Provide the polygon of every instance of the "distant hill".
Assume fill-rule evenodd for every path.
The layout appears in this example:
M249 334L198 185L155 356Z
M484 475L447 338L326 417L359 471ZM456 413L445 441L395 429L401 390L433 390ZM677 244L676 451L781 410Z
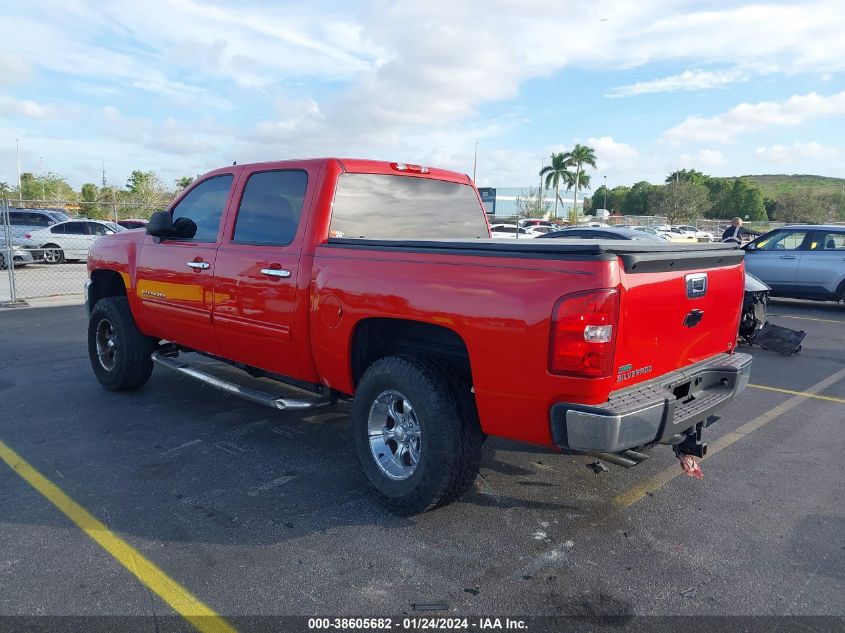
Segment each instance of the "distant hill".
M780 194L794 190L808 190L814 195L836 194L845 192L845 178L839 178L811 175L747 175L742 177L757 185L761 190L764 197L774 199Z

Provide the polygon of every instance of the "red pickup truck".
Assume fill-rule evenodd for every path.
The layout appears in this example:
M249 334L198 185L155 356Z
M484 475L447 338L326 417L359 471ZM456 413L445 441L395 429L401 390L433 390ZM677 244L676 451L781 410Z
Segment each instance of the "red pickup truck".
M672 445L678 454L704 455L701 432L748 382L751 358L735 351L743 293L743 252L729 245L580 240L492 240L475 185L467 175L409 164L343 159L315 159L231 166L204 174L165 211L154 214L146 228L103 237L91 250L88 262L89 353L94 374L108 390L140 388L158 364L273 408L297 410L330 405L340 398L354 398L351 420L357 452L364 472L380 499L395 512L412 514L451 502L471 486L478 471L484 437L492 435L592 456L629 467L646 457L641 451L656 444ZM275 393L226 378L186 359L185 352L195 352L261 377L292 385L298 396Z

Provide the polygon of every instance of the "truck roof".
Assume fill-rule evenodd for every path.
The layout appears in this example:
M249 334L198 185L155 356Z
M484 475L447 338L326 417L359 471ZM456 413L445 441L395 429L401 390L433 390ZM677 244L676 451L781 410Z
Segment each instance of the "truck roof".
M236 166L240 167L269 169L282 168L302 167L308 164L318 165L330 161L335 161L340 165L344 172L373 174L389 174L428 178L466 184L471 184L471 179L467 174L416 164L397 161L383 161L355 158L327 157L290 159L240 164ZM227 172L232 166L226 166L207 172L201 178L220 172Z

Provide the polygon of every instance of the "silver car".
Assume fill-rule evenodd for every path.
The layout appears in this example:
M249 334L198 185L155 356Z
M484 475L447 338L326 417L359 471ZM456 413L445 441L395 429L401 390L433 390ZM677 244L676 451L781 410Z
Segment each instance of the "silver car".
M746 253L745 262L746 270L759 278L771 287L771 294L777 296L832 301L845 300L845 226L829 225L793 225L777 229L758 237L744 247Z

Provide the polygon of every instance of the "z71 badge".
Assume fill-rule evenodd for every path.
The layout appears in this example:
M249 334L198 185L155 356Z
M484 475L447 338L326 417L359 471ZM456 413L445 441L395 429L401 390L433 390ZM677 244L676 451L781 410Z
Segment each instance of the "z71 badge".
M628 380L634 377L644 374L652 372L653 366L649 365L633 370L631 363L618 367L617 379L617 383Z

